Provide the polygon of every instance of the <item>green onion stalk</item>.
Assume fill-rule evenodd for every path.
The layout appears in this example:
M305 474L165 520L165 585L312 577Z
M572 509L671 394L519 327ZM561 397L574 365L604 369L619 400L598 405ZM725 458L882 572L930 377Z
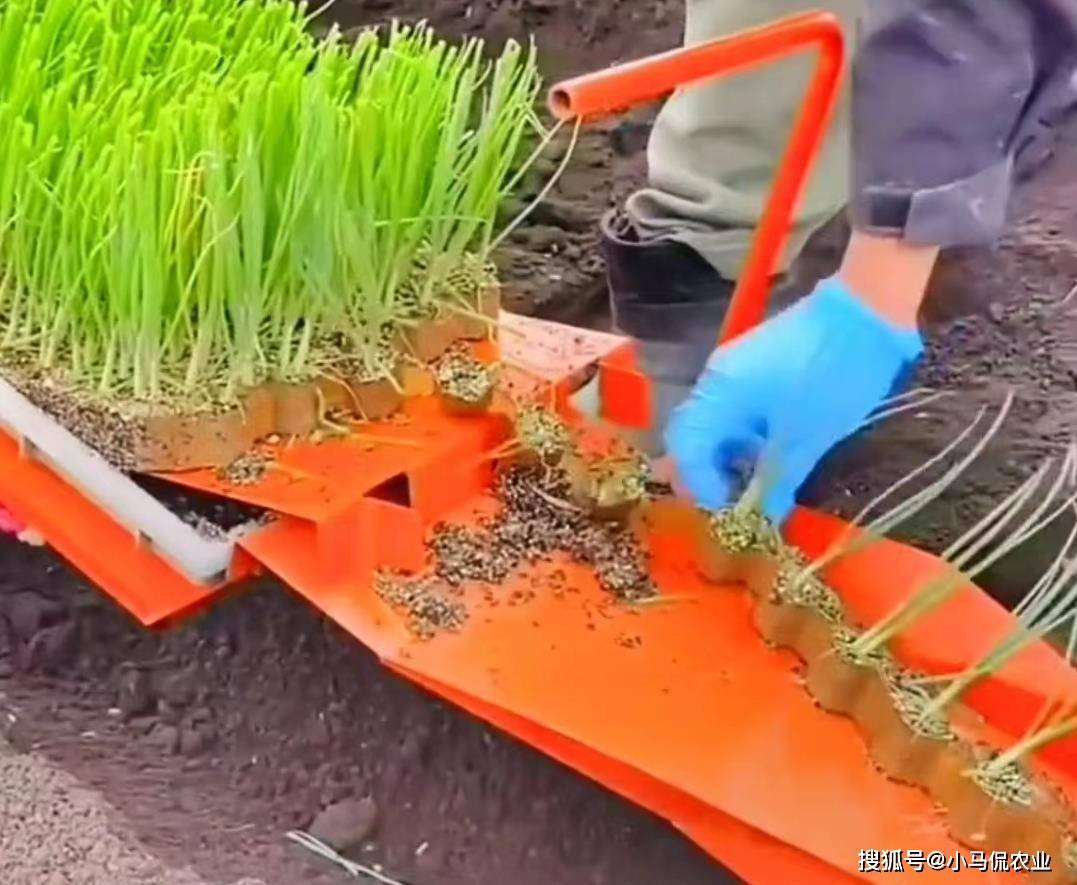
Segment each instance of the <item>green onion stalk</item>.
M453 276L487 267L499 203L530 158L524 145L544 133L534 113L539 87L534 48L510 43L492 60L477 39L450 46L425 26L394 25L345 41L335 30L319 41L308 29L311 10L290 0L141 0L10 0L0 6L0 328L0 356L44 369L77 388L122 401L228 400L265 379L307 379L332 366L342 351L376 374L392 368L383 346L393 328L460 304Z
M1059 467L1054 459L1047 458L1034 473L946 549L940 557L949 567L944 575L930 580L909 598L861 635L854 644L854 650L866 655L882 646L950 598L961 588L1044 529L1077 502L1077 492L1072 491L1074 470L1077 465L1077 446L1070 443ZM1034 588L1035 599L1028 604L1034 630L1053 629L1071 617L1075 596L1071 588L1074 572L1068 567L1062 570L1062 560L1068 543L1048 572L1045 583ZM996 649L992 657L995 670L1026 644L1028 640L1014 637L1015 646ZM963 686L970 684L968 674L960 681ZM1049 485L1046 481L1053 472L1056 476ZM1029 510L1030 502L1039 501Z

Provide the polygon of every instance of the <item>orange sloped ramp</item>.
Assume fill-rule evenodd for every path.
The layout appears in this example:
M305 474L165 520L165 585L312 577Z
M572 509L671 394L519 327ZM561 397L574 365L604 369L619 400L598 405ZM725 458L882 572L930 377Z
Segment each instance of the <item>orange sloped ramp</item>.
M653 575L670 601L635 609L614 604L599 590L590 572L566 562L543 563L495 590L491 598L469 592L470 620L460 632L422 643L411 638L397 616L378 599L368 580L353 580L314 555L316 532L297 520L286 520L245 542L249 552L322 611L378 653L393 668L620 793L668 818L707 850L752 881L769 882L795 874L797 881L836 882L850 877L887 878L886 874L858 874L859 851L915 848L952 857L959 851L929 800L916 790L890 783L870 765L861 737L850 722L818 711L801 686L793 657L766 648L751 626L749 600L745 592L706 585L693 571L676 540L657 544ZM801 513L797 530L820 540L842 524ZM1010 882L1008 875L950 870L920 873L927 879L977 876L976 882ZM854 580L888 591L875 572L860 569ZM493 503L488 500L448 516L467 521ZM553 572L564 572L566 590L554 589ZM514 595L534 597L514 605ZM890 583L905 586L896 572Z
M751 882L792 881L806 885L832 885L836 883L857 881L856 877L842 873L808 853L776 840L691 796L529 720L509 713L502 708L486 704L406 668L390 665L398 672L471 713L538 748L548 755L601 783L614 788L623 796L666 818L678 829L743 879Z

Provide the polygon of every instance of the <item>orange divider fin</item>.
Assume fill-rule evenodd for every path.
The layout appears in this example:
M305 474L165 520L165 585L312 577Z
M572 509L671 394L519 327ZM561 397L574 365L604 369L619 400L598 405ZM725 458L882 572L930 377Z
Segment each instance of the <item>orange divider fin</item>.
M599 376L602 411L601 417L622 427L634 429L649 429L653 423L653 408L651 386L648 379L639 366L633 343L627 343L602 361Z

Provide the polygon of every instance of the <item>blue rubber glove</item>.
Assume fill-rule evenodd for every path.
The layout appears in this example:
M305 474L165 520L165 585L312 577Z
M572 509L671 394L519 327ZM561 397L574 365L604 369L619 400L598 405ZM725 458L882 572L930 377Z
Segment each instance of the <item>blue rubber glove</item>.
M856 430L907 375L924 349L918 331L894 327L851 293L838 279L827 279L802 301L713 353L692 395L675 411L666 432L666 444L684 489L704 508L717 509L729 505L742 490L747 475L757 468L763 484L763 513L778 526L794 507L796 492L828 450Z

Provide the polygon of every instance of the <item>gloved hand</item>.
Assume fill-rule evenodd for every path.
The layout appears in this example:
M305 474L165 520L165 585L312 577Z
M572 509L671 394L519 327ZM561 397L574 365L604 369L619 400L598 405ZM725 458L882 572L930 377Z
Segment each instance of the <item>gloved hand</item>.
M666 443L682 486L702 506L713 510L733 503L752 468L758 469L763 485L762 511L777 526L792 511L796 492L830 447L855 431L906 375L923 351L919 332L890 325L835 278L822 281L810 296L714 353L692 394L675 412L666 431Z

